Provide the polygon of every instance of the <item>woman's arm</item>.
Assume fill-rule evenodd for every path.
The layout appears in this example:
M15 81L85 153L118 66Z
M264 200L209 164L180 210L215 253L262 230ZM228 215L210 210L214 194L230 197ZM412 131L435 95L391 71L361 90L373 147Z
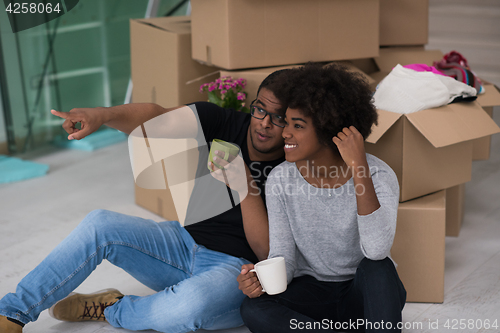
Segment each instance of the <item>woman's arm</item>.
M381 260L388 256L393 243L396 227L399 192L399 188L395 174L392 170L377 170L372 177L366 157L363 137L352 125L349 129L345 129L332 139L336 144L342 157L348 166L351 167L356 196L357 210L361 249L366 257L373 260ZM376 176L376 183L372 180Z
M247 167L248 195L242 200L240 204L245 235L250 246L260 261L266 259L269 254L269 230L268 215L264 203L260 194L260 190L256 184Z
M278 176L284 174L283 169L278 170L277 167L272 171L267 180L266 185L266 202L269 220L269 235L270 247L269 258L280 257L284 257L285 259L287 274L287 282L290 283L293 278L294 273L297 266L296 262L297 258L297 248L291 227L285 203L285 190Z
M224 183L230 188L238 193L239 200L242 215L243 227L247 241L259 260L263 260L267 258L269 253L269 237L268 218L265 206L261 196L259 187L255 185L255 181L252 176L248 167L240 156L229 156L228 162L223 159L225 152L215 151L214 161L222 167L222 169L217 168L214 163L210 162L208 166L213 177Z
M269 258L277 257L281 256L285 258L287 274L287 283L290 283L293 277L296 266L296 252L297 250L286 212L283 195L284 191L281 189L281 184L275 175L278 174L273 171L269 176L266 183L266 200L269 223ZM251 298L257 297L263 294L262 289L255 273L248 271L253 268L252 263L248 265L243 265L241 273L237 279L239 283L239 289L246 295Z
M332 139L337 146L344 161L351 170L355 189L357 206L357 211L359 215L368 215L377 210L380 206L375 190L366 158L366 153L364 147L364 140L362 136L354 126L350 126L350 128L345 128Z

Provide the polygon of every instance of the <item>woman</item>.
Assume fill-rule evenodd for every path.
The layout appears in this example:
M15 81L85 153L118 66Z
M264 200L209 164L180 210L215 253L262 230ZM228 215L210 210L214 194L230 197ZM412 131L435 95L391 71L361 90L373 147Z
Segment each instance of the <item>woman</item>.
M241 311L245 323L252 332L288 332L304 329L311 331L333 331L400 332L401 312L406 300L406 293L389 256L395 233L399 191L397 179L392 169L380 159L365 153L364 142L378 116L371 102L371 92L361 77L338 66L322 67L310 64L290 72L288 79L293 93L285 116L286 124L282 134L285 141L285 161L272 171L266 183L266 197L269 220L270 244L269 258L283 256L286 263L288 287L284 293L272 296L264 294L255 273L248 273L254 265L244 265L238 279L241 289L249 298L244 300Z

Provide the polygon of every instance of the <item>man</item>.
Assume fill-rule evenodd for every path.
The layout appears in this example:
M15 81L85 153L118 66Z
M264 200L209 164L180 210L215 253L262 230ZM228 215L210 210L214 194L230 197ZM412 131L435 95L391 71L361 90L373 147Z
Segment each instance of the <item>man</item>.
M62 242L31 272L19 284L15 293L7 294L0 302L0 333L21 332L24 324L36 320L41 311L50 308L50 314L57 319L69 321L106 320L113 326L136 330L152 329L163 332L184 332L200 329L223 329L243 325L239 309L245 296L238 288L237 278L242 265L267 258L269 247L267 217L264 209L264 182L270 170L284 160L282 132L284 126L283 115L286 107L281 101L288 100L285 87L279 85L277 78L285 73L281 71L270 75L260 85L256 101L252 103L252 116L218 107L210 103L194 103L202 133L191 133L209 143L215 138L237 144L252 175L247 178L249 194L235 207L215 217L183 227L176 221L157 222L103 210L92 211L67 238ZM110 108L74 109L67 113L51 111L55 115L65 119L63 127L69 134L68 139L81 139L95 131L103 124L129 134L143 124L178 108L166 109L154 104L130 104ZM90 295L76 294L68 296L96 267L104 258L120 267L157 293L144 297L125 295L114 289L101 291ZM166 133L177 130L182 124L183 118L172 124L164 124L162 128ZM76 123L81 123L81 129L76 128ZM197 194L196 183L192 193Z

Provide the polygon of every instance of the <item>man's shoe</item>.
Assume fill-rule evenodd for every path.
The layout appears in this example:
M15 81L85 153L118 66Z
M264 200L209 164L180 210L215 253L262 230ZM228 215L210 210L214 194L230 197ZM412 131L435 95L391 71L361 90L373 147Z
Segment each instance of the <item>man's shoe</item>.
M115 289L106 289L90 294L86 294L72 293L67 297L58 302L49 309L49 314L54 318L63 321L77 322L82 321L105 321L104 311L106 307L111 306L124 295Z
M11 321L6 317L0 315L0 333L22 333L22 326Z

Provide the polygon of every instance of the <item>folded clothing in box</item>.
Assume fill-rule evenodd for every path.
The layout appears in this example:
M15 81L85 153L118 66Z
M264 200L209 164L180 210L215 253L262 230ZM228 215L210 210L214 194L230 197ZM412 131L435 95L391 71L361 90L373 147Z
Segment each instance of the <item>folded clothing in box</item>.
M476 89L468 85L458 81L450 77L430 72L421 72L406 68L398 64L382 81L379 85L374 95L374 104L379 109L405 114L445 105L457 100L458 99L462 100L467 99L474 100L477 94Z

